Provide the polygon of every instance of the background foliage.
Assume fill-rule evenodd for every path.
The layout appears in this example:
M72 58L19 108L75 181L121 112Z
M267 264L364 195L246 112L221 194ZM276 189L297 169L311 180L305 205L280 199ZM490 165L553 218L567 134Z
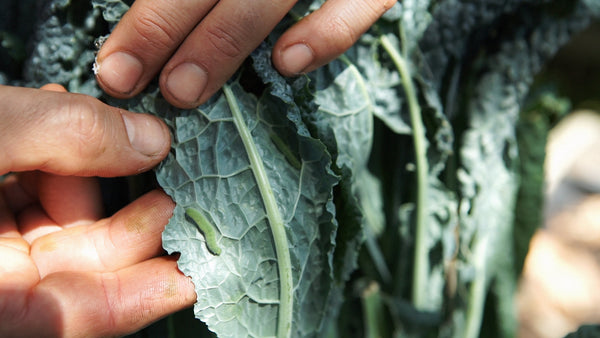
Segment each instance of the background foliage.
M106 35L131 3L119 0L67 1L3 1L0 5L0 83L38 87L48 82L59 82L72 91L88 94L134 111L150 112L163 117L173 132L173 152L156 170L158 182L176 200L178 207L162 238L168 252L181 252L180 269L193 278L199 298L194 313L220 335L276 335L287 322L292 336L439 336L476 337L482 329L486 336L514 336L516 326L512 298L531 234L539 224L545 135L550 126L569 110L569 103L541 78L535 78L558 49L600 15L596 1L508 0L407 0L399 2L341 58L305 77L284 79L270 66L270 48L279 34L294 21L318 7L322 1L301 1L221 91L199 109L181 111L163 101L155 83L132 100L113 100L99 91L92 73L96 38ZM203 234L183 212L188 206L200 210L215 228L221 255L208 251ZM194 330L207 331L196 322L178 314L154 326L148 333L179 335ZM121 181L105 181L110 211L149 187L147 176L129 178L133 192L123 201L116 200ZM278 223L286 234L284 242L273 236ZM290 253L288 264L282 260L278 244ZM283 297L292 299L289 310L284 307ZM256 163L247 155L254 151L259 155ZM38 16L29 15L31 6L37 7ZM262 172L267 184L257 178Z

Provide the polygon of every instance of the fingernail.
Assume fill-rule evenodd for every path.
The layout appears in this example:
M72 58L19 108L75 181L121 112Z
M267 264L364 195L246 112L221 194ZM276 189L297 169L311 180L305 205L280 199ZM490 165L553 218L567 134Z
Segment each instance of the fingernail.
M314 59L314 55L312 49L304 43L299 43L290 46L281 52L281 59L285 70L292 74L300 74L312 63Z
M166 146L169 137L160 123L156 118L147 115L132 113L123 113L122 115L128 137L132 147L139 152L147 156L154 156L162 152Z
M102 83L114 91L123 94L128 94L134 90L143 73L143 67L141 63L136 57L124 52L115 52L104 59L100 64L96 65L97 69L97 75Z
M182 103L193 105L199 100L207 84L207 73L200 67L192 63L182 63L173 69L169 74L165 84L168 90L172 96Z

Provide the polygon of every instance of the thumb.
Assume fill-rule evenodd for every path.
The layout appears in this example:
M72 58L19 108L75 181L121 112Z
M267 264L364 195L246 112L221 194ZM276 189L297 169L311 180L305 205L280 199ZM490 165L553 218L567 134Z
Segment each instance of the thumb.
M157 118L146 114L135 113L109 106L90 96L68 93L57 87L46 87L42 90L16 87L0 86L0 145L0 175L9 172L37 170L63 175L94 176L120 176L138 173L149 169L165 157L169 150L170 138L166 125Z

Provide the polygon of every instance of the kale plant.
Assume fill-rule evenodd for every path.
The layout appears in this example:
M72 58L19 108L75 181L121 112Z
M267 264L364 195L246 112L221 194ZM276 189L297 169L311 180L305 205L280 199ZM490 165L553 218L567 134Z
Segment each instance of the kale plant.
M600 14L600 6L593 0L404 0L393 6L344 56L305 76L283 79L271 65L270 50L280 33L324 1L300 1L220 92L196 110L175 109L162 98L155 83L131 100L117 100L104 95L96 86L92 71L95 38L107 35L131 3L124 0L91 0L92 5L66 0L51 0L41 3L33 26L18 20L0 20L2 83L35 86L58 81L72 91L86 93L128 110L153 113L165 120L173 135L172 151L155 172L159 184L178 204L163 234L163 246L169 253L180 252L179 269L192 278L198 296L194 312L217 336L418 336L477 337L482 329L502 337L513 337L516 327L512 298L534 223L520 221L527 210L519 208L523 183L535 199L541 192L541 182L532 185L528 175L540 175L528 161L540 164L540 156L520 156L543 144L544 131L531 141L519 139L538 126L521 123L520 117L537 105L530 91L535 76L562 45ZM0 13L17 12L21 18L32 1L3 1ZM561 114L567 106L543 106L536 114Z

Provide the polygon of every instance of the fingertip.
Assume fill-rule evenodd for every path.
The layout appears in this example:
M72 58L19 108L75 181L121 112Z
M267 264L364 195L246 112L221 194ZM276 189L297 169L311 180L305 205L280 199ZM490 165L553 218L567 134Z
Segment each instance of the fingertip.
M208 72L197 64L190 61L185 61L169 69L165 69L160 79L160 87L164 97L173 105L182 109L189 109L197 107L202 103L202 99L206 96L206 88L208 84Z
M132 148L145 156L160 159L165 157L170 148L170 134L167 127L163 121L151 115L145 114L134 113L126 111L121 111L121 114L128 138Z
M67 92L67 91L64 86L61 85L56 83L48 83L50 84L43 85L40 89L49 91L58 92Z
M313 62L315 61L315 54L312 48L307 44L303 42L299 42L286 47L282 49L278 49L276 53L276 57L273 57L273 63L280 73L285 76L296 76L311 70Z
M94 71L98 82L102 89L112 96L119 98L127 98L132 96L141 90L140 81L144 72L144 66L137 56L124 51L116 51L103 58L99 58L94 65Z
M390 8L395 4L397 0L372 0L368 1L360 0L349 1L345 0L328 0L320 8L303 18L283 34L274 46L272 60L278 71L285 76L293 76L312 71L332 61L344 53Z
M345 46L340 47L338 37L333 34L327 34L327 30L322 23L316 21L315 12L299 21L299 22L290 28L281 36L273 47L272 60L274 66L279 71L281 75L291 77L296 76L310 72L326 64L340 55L346 50Z

